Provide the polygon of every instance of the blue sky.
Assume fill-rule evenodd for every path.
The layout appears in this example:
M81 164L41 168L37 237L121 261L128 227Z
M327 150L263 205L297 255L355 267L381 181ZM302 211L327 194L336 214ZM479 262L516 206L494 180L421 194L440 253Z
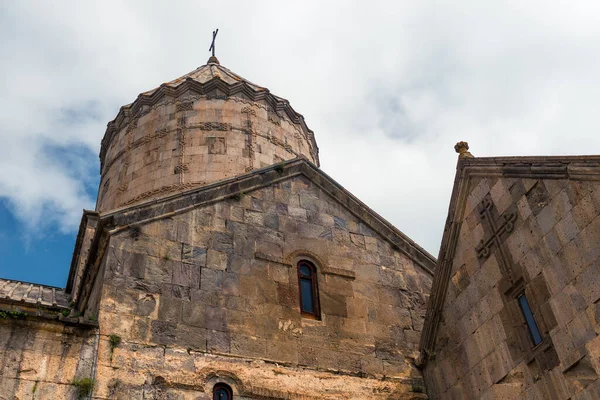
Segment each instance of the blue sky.
M244 1L202 2L175 0L167 3L137 0L92 2L21 2L0 2L0 147L0 276L64 286L82 210L94 208L98 178L98 153L107 122L115 117L121 105L131 103L139 94L184 74L207 62L213 29L218 28L217 55L223 66L285 98L304 115L318 142L322 169L431 253L437 254L448 207L456 163L455 142L467 140L474 156L600 154L600 137L597 133L597 115L600 103L600 24L596 23L599 5L589 2L557 1L451 2L307 1L282 4L278 1L248 2Z
M76 231L69 229L65 230L57 221L51 219L46 223L42 220L38 221L38 228L33 227L25 222L20 220L15 205L5 198L0 198L0 277L8 279L40 283L64 288L68 274L76 237ZM53 163L64 169L67 173L79 181L90 200L96 196L99 179L99 162L91 162L98 157L88 148L80 145L60 146L49 143L43 146L40 156L48 158ZM69 123L81 118L76 113L69 112L65 113ZM42 204L41 207L46 209L44 213L52 213L54 206L50 204ZM61 188L55 188L59 193Z
M64 288L67 278L75 239L74 233L47 232L41 237L30 237L30 233L22 229L20 221L15 218L14 214L7 205L6 200L1 200L0 208L0 277L7 279L19 280L50 285Z

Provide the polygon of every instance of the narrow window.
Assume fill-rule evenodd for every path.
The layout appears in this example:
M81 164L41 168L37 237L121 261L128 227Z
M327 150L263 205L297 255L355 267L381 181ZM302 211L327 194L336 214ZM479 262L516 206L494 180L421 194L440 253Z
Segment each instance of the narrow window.
M302 314L311 315L317 318L319 317L319 309L317 287L316 267L308 261L300 261L297 266L298 272L300 302L300 306Z
M536 346L542 342L542 338L525 294L521 294L518 298L518 301L529 330L530 336L534 346Z
M227 385L223 383L218 383L214 385L213 390L213 400L232 400L233 398L233 394L231 388Z

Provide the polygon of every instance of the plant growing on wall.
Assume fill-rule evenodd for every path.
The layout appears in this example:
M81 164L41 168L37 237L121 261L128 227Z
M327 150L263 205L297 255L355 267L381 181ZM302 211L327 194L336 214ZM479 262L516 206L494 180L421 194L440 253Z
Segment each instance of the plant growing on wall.
M77 389L77 394L79 399L86 397L91 393L94 385L94 380L90 378L76 378L72 381L71 385L75 386Z
M112 358L114 351L114 350L121 342L121 337L115 334L111 334L109 337L110 353L110 359L112 362Z

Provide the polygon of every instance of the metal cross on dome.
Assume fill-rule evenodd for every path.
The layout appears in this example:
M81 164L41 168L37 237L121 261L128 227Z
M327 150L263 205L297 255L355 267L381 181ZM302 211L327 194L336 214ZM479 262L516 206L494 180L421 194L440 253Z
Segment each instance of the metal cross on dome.
M212 56L215 57L215 41L218 31L218 27L214 32L213 30L213 35L211 45L209 49L209 51L212 51Z

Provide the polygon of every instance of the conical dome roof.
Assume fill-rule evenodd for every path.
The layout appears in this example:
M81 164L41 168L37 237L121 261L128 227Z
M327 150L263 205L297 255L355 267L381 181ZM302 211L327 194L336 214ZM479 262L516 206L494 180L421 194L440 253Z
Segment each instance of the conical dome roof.
M211 57L207 64L203 65L192 71L176 79L165 83L160 86L165 86L175 88L188 79L191 79L199 83L203 84L217 78L230 85L242 82L246 84L253 89L257 91L264 91L269 92L267 89L251 82L228 69L222 66L217 62L211 62L212 60L216 60L216 57ZM161 87L156 88L141 94L143 95L151 95Z

